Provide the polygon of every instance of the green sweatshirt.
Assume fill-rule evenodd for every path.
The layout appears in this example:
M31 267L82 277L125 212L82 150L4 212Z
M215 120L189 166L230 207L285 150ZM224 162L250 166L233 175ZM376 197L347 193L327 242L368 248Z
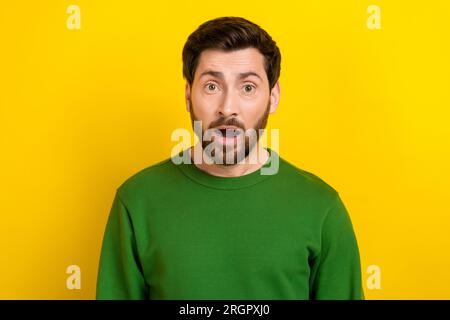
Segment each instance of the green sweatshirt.
M313 174L298 168L278 156L279 165L277 174L261 175L261 169L239 177L222 177L210 175L193 164L174 164L170 158L145 168L129 178L117 189L104 234L98 273L96 299L364 299L361 278L359 250L349 215L337 191ZM273 150L266 148L272 156L279 155ZM270 167L270 158L263 167Z

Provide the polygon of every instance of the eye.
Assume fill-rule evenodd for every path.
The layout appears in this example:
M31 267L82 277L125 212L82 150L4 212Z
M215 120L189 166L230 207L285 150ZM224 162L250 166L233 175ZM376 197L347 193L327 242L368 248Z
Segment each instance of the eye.
M218 86L216 84L212 83L208 83L205 85L206 91L210 92L214 92L214 91L218 90Z
M245 93L251 93L257 88L253 85L247 84L245 86L244 84L244 89Z

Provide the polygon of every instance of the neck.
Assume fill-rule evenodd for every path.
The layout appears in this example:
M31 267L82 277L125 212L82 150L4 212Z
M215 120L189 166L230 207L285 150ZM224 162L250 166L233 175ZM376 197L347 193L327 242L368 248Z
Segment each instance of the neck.
M206 172L211 175L225 177L236 177L248 174L258 170L266 163L269 158L269 154L267 150L263 148L260 144L256 144L258 145L250 151L249 155L240 162L236 164L229 165L213 164L208 164L203 161L200 163L195 163L192 151L194 147L189 148L189 154L193 163L201 170ZM257 159L256 163L249 163L248 159ZM258 157L258 154L264 155L262 157ZM195 156L195 150L194 153Z

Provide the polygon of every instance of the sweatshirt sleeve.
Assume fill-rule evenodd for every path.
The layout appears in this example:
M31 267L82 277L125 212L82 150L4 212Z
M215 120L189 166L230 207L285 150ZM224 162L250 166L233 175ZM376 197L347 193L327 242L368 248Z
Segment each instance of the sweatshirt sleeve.
M319 254L314 257L311 263L310 284L310 299L321 300L364 300L364 292L362 287L361 278L360 256L357 242L348 212L338 194L337 194L332 205L323 221L321 233L321 248Z
M135 236L131 219L129 212L122 201L117 190L110 212L104 234L99 264L96 292L96 299L100 300L125 299L147 299L148 291L139 258Z

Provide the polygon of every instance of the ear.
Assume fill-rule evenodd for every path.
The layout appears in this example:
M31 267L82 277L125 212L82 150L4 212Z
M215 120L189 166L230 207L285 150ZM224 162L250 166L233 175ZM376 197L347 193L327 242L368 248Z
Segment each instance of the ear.
M270 109L269 113L274 113L276 110L278 106L280 97L280 88L279 81L278 79L276 83L274 86L271 91L270 98Z
M188 82L186 80L185 90L185 94L186 108L187 112L190 112L191 103L189 102L191 101L190 86Z

